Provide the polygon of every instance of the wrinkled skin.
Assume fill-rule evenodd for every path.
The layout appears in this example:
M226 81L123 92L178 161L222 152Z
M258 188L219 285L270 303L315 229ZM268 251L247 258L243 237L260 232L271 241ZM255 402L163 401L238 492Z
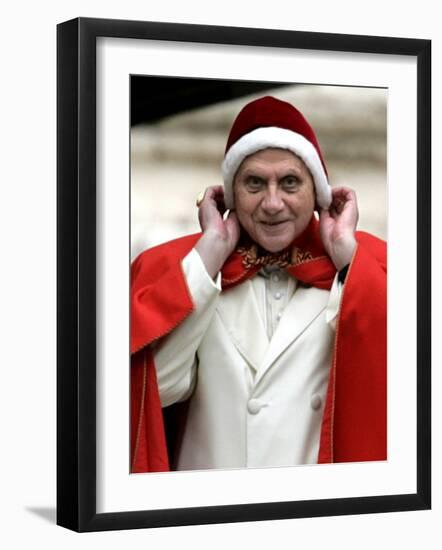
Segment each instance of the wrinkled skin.
M269 252L277 252L283 250L307 227L315 208L315 195L313 179L304 162L288 150L268 148L245 158L236 173L233 184L235 211L231 211L226 219L222 219L225 211L223 186L214 186L207 189L199 209L199 220L203 234L196 246L210 276L215 277L228 257L233 252L239 239L241 226L256 243ZM338 271L350 262L356 247L355 232L358 219L358 210L355 192L347 187L332 188L332 204L328 210L320 209L320 233L325 248Z

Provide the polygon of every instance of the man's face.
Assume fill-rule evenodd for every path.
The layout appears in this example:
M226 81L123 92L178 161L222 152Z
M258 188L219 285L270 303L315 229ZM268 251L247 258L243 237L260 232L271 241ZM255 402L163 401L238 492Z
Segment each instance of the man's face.
M234 194L235 208L240 224L253 240L266 250L270 252L277 252L283 250L297 237L302 233L309 223L315 207L315 196L312 176L302 160L287 150L270 148L260 151L245 158L234 177Z

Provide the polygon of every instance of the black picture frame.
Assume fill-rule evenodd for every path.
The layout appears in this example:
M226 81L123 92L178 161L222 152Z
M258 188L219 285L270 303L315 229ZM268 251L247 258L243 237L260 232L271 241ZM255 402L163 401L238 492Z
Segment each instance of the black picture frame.
M57 231L57 348L57 523L77 532L281 519L430 509L431 505L431 330L431 167L431 41L415 39L197 25L82 18L58 24L57 33ZM97 250L96 237L96 37L107 37L254 46L348 52L387 54L415 57L417 62L417 245L417 434L417 493L365 497L200 507L107 513L97 513L96 508L96 262Z

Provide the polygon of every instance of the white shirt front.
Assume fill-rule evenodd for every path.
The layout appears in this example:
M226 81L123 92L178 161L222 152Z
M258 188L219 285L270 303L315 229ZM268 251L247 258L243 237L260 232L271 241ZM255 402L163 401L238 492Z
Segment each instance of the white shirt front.
M187 420L178 461L178 470L283 466L317 462L321 424L332 354L335 318L339 307L340 287L336 278L331 291L304 287L284 271L271 269L221 294L219 275L215 283L209 276L197 252L193 249L181 263L195 307L191 315L172 332L154 347L154 356L162 405L166 406L191 396Z
M252 280L252 286L257 300L260 313L264 323L269 341L270 341L283 314L285 307L290 301L296 289L297 281L284 270L276 266L269 265L261 269L258 273Z

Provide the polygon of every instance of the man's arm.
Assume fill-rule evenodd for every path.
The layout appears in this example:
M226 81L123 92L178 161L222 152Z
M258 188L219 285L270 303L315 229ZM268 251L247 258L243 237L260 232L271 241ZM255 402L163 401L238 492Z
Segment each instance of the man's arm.
M197 365L196 352L215 310L217 297L221 291L220 282L220 271L224 263L233 250L239 238L239 226L236 216L233 212L224 221L223 216L225 210L223 190L221 186L214 186L207 189L199 208L199 220L203 232L195 247L182 262L186 283L191 295L194 306L192 314L153 347L159 389L162 405L166 406L187 398L193 390Z
M183 271L192 299L194 306L193 312L169 334L154 344L153 352L161 403L163 407L185 399L191 394L195 382L197 362L196 353L200 343L210 323L216 308L217 299L221 290L219 274L214 282L208 274L204 265L197 251L193 248L182 262Z
M131 336L130 349L131 355L135 354L170 332L184 320L194 309L193 301L183 274L181 261L195 245L200 235L196 234L173 241L153 248L141 254L133 263L131 267Z
M386 398L387 383L386 370L387 348L387 285L386 242L360 231L356 236L358 244L347 273L340 309L338 334L333 367L331 371L327 401L328 405L325 410L319 458L319 462L338 462L376 460L386 460ZM329 440L333 434L333 447Z
M197 243L196 248L204 264L209 275L213 278L218 274L228 257L234 250L239 238L240 232L239 222L234 212L230 212L226 219L222 219L225 211L223 186L213 186L206 189L203 200L199 206L199 220L203 233L202 237Z

